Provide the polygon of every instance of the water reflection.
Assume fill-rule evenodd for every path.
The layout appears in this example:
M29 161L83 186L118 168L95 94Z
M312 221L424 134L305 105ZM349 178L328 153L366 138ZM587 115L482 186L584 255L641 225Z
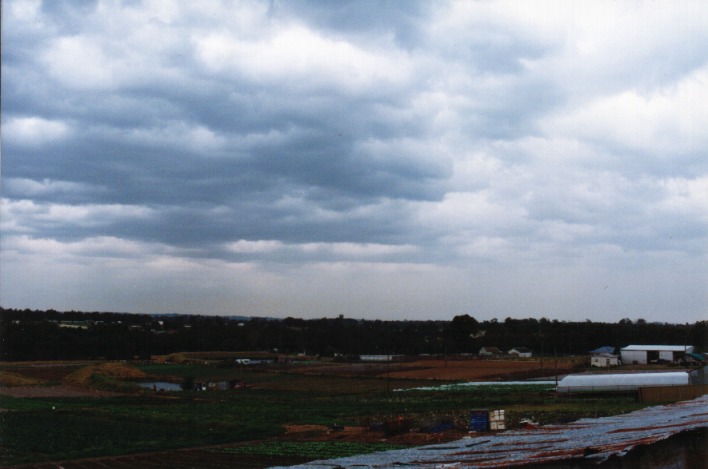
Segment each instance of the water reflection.
M181 385L169 382L159 381L151 381L147 382L143 382L137 383L141 388L147 389L151 389L157 391L178 391L182 390Z

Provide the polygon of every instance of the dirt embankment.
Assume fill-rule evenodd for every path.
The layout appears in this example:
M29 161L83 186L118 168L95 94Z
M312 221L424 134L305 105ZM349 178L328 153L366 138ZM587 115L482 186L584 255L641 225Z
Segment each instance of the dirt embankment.
M68 384L81 385L91 385L94 377L97 375L101 375L113 378L122 379L140 379L148 377L146 373L134 367L122 362L104 363L88 365L66 376L64 382Z
M0 386L0 395L4 395L17 398L50 398L59 397L63 398L68 397L112 397L125 395L122 393L114 392L75 386L63 385L43 386L27 386L5 387Z
M108 362L110 363L90 364L78 369L74 366L68 367L63 367L59 365L50 367L45 364L19 367L12 371L3 370L0 374L0 394L13 397L25 398L44 397L102 397L115 396L134 391L134 384L121 380L130 379L141 379L147 376L144 372L125 363L119 362ZM36 376L50 375L51 379L40 379ZM51 370L51 374L46 373Z
M0 371L0 386L29 386L42 384L42 380L35 379L23 376L15 373L4 371Z

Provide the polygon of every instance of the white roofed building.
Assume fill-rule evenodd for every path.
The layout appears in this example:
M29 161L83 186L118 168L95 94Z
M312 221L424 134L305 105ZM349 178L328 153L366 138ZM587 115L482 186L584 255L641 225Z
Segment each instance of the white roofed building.
M608 367L621 365L620 364L619 356L614 354L606 353L598 353L592 355L591 360L591 366L596 367Z
M630 345L621 349L621 360L624 365L633 364L639 364L658 363L662 361L669 362L678 362L687 354L694 353L694 347L689 345Z

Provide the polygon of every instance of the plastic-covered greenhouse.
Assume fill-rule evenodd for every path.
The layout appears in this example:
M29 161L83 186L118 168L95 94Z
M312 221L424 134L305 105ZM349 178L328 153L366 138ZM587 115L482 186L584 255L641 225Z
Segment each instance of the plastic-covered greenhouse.
M557 393L582 392L596 392L613 391L617 392L628 391L634 391L641 387L662 386L672 386L685 385L689 384L689 377L687 372L667 372L665 373L637 373L615 374L568 375L559 382L557 388Z

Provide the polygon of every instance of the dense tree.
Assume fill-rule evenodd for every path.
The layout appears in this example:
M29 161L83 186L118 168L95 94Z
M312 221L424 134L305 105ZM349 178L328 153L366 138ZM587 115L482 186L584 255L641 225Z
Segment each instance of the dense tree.
M444 354L477 353L482 346L493 346L505 350L520 346L531 348L536 355L584 354L597 347L609 345L617 348L631 344L691 344L702 350L708 349L708 321L702 321L692 324L669 324L623 319L616 323L574 322L532 318L479 321L468 314L455 316L451 321L394 321L349 319L342 316L309 320L289 317L282 320L259 318L235 318L201 315L176 315L156 316L120 313L36 311L0 308L0 360L74 359L118 359L147 358L153 355L184 351L253 351L260 350L328 356L366 354Z

